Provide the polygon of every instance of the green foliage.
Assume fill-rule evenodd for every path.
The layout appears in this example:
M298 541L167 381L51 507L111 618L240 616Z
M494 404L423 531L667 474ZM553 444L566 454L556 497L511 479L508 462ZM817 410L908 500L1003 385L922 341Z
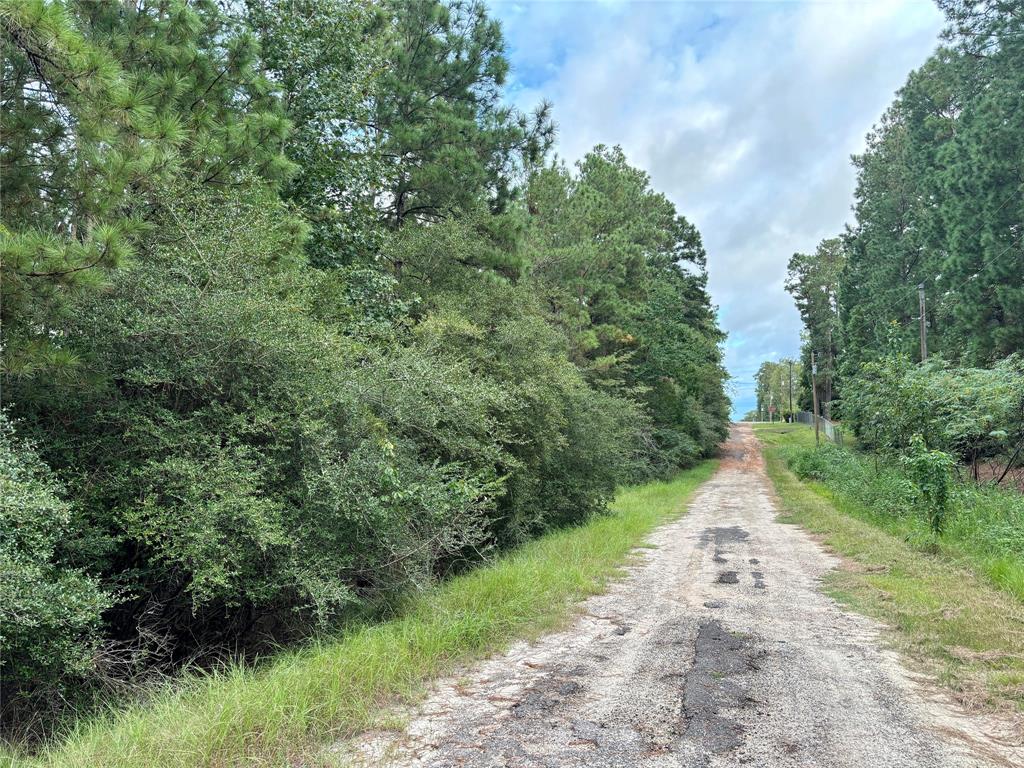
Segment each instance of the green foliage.
M542 164L553 130L545 104L529 117L502 105L508 67L500 27L477 1L268 0L245 3L0 0L4 60L0 147L2 191L4 397L32 451L8 439L15 529L40 533L10 547L14 609L31 623L3 629L19 671L4 676L17 698L38 678L58 684L90 677L87 656L99 642L116 670L215 659L227 648L242 655L389 608L404 594L555 527L579 524L605 512L619 484L673 472L713 453L728 420L719 330L706 288L706 259L698 232L618 149L596 148L575 170Z
M93 578L68 564L66 555L71 541L82 534L73 507L61 498L64 490L30 445L17 437L7 416L0 411L0 553L0 676L5 709L23 703L26 696L52 693L70 680L91 674L94 654L99 644L100 615L112 602L114 596L102 589Z
M349 264L365 260L380 244L374 198L385 186L387 165L373 121L373 105L383 91L379 76L386 67L385 52L386 43L380 16L369 1L355 0L247 0L247 21L259 37L261 62L279 90L286 113L293 126L285 146L285 154L298 168L283 188L284 196L299 205L312 228L305 248L315 266Z
M822 413L831 417L837 371L837 357L841 344L838 295L839 281L847 258L844 242L839 238L822 240L813 255L795 253L788 263L786 289L793 296L805 328L805 334L801 378L806 385L807 392L799 402L805 410L811 410L813 401L809 386L812 380L810 352L814 352L817 369L818 400Z
M911 438L908 454L902 458L902 464L908 475L917 488L926 510L931 530L936 535L942 534L950 503L951 477L954 463L952 457L945 452L928 449L919 433Z
M852 369L888 348L887 324L897 323L903 352L915 355L917 336L917 284L924 283L928 295L929 349L966 366L986 366L1024 347L1024 250L1021 246L1024 206L1019 169L1024 150L1024 112L1019 85L1024 72L1024 15L1017 4L1000 0L979 3L945 0L940 3L948 16L947 46L939 49L908 81L869 138L867 151L854 160L859 173L855 208L858 220L848 237L849 258L839 289L845 352Z
M1024 520L1024 506L1017 491L955 480L949 455L917 444L916 452L898 461L879 460L877 455L846 450L827 444L816 450L813 446L813 430L796 425L794 434L759 437L779 444L778 453L798 477L819 482L836 498L851 502L858 515L926 551L934 551L937 545L959 559L966 557L995 585L1024 601L1024 537L1020 536Z
M279 150L288 128L268 80L256 66L253 34L236 26L214 1L123 4L114 0L31 0L24 2L0 2L4 84L0 112L3 227L0 231L0 258L4 285L5 369L13 373L69 367L74 361L51 347L69 292L101 283L105 272L132 257L167 184L184 176L212 185L234 184L247 172L280 181L293 169Z
M749 414L751 418L743 420L781 421L786 415L792 415L802 407L806 391L801 385L800 377L801 371L798 361L785 359L776 363L769 361L763 362L755 375L755 388L757 399L757 409Z
M539 287L554 323L569 337L571 355L595 386L633 394L646 404L654 421L652 460L663 468L685 466L710 453L724 436L728 409L722 385L725 378L719 345L722 339L706 289L706 257L699 234L665 196L651 189L648 174L629 166L621 149L598 146L580 161L575 174L558 164L535 173L528 188L530 274Z
M836 414L853 421L863 441L902 450L919 430L927 443L972 462L1020 443L1020 417L1007 414L1020 402L1011 379L1022 374L1013 357L1024 350L1024 198L1019 171L1024 155L1024 120L1020 83L1024 75L1024 17L1017 2L940 0L949 23L944 35L947 42L908 80L866 139L866 151L856 157L855 223L842 237L823 241L813 255L797 254L790 260L787 288L793 295L805 325L803 384L809 384L810 352L816 352L820 400L828 417L834 381L843 380L843 397ZM924 289L927 350L949 362L912 374L908 361L921 361L919 287Z
M541 105L531 117L501 104L501 93L509 68L499 21L489 18L484 4L475 0L391 0L382 6L390 21L384 54L387 65L380 73L371 111L375 144L386 163L386 186L380 191L379 208L386 224L400 228L406 221L435 221L485 198L497 211L509 200L514 172L538 160L551 144L553 132L548 105Z
M1010 357L989 369L957 368L934 358L925 365L914 365L904 355L894 352L876 361L864 364L856 376L849 378L843 414L864 445L891 452L903 451L911 447L915 435L920 434L929 447L947 452L972 465L982 458L1009 454L1024 437L1024 366L1019 356Z
M430 579L439 560L481 542L481 520L493 476L421 455L423 443L400 433L413 427L407 414L389 411L379 384L392 365L387 355L369 351L304 310L308 286L289 258L301 245L282 207L260 195L186 199L167 205L191 210L191 249L177 250L184 232L162 221L160 245L146 263L114 275L109 290L83 300L66 328L66 343L74 347L92 376L59 396L42 381L22 381L13 393L27 419L42 435L62 424L62 437L47 440L47 459L71 478L84 514L98 537L107 537L106 555L87 564L105 577L120 582L132 598L114 612L114 623L129 634L142 616L185 639L207 641L225 633L242 633L253 618L284 619L293 608L324 622L361 597ZM450 441L459 442L466 431L485 432L465 406ZM451 388L464 402L480 396L471 382ZM396 387L391 399L413 396L408 385Z
M487 431L501 453L497 472L506 479L507 493L498 499L500 526L493 529L501 542L514 542L552 525L579 521L602 508L620 481L647 475L648 467L638 456L642 438L648 428L648 416L635 400L589 386L582 371L569 360L567 338L549 323L537 294L526 284L513 284L481 268L502 262L500 246L477 231L475 220L443 222L428 228L409 228L398 237L394 252L402 255L407 280L430 275L429 291L420 306L424 313L414 330L416 348L438 358L443 366L466 366L472 379L496 393L488 410L493 423ZM490 454L473 458L460 454L460 461L495 461Z

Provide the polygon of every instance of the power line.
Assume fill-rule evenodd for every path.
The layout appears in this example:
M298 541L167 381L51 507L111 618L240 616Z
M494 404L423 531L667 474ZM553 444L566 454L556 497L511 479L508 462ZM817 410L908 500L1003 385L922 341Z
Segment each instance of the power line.
M948 294L963 287L973 280L986 268L992 265L1012 249L1024 241L1024 232L994 257L988 259L982 258L981 265L975 273L969 276L964 280L954 286L947 289ZM936 279L936 287L938 283Z
M941 297L946 304L950 304L950 295L962 288L974 279L985 269L1000 259L1013 248L1024 241L1024 232L993 257L982 258L980 267L965 279L954 285L946 287ZM1024 184L1021 184L1007 196L991 215L995 215L1002 211L1011 200L1020 200L1019 194L1024 191ZM983 223L969 236L968 240L974 240L985 228L987 224ZM931 280L937 289L942 287L939 281L940 277L932 276L924 276L921 280ZM902 328L914 323L919 322L920 317L912 317L900 324ZM951 302L955 304L962 300L954 295Z

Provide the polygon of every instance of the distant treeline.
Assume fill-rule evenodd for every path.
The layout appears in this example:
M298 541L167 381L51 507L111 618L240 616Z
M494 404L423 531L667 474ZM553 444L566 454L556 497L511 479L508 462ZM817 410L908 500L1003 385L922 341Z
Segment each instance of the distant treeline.
M1013 463L1024 438L1024 233L1024 5L1015 0L938 0L948 20L941 47L908 80L867 139L867 150L854 158L858 176L854 202L855 222L840 236L823 241L813 254L795 254L789 262L788 287L806 325L802 354L800 407L811 409L811 354L816 359L818 398L825 412L851 423L864 443L903 451L917 432L928 447L947 451L977 467L978 459L1002 454ZM922 346L922 293L925 341Z
M3 51L0 138L3 358L0 427L0 621L4 717L21 723L93 689L231 649L261 649L377 607L399 594L546 530L600 514L618 484L670 474L711 454L725 433L728 410L718 328L706 289L706 256L698 232L617 148L597 147L572 168L548 157L555 129L546 103L527 115L505 105L503 90L509 67L500 27L478 2L422 0L253 0L247 3L171 0L0 0Z

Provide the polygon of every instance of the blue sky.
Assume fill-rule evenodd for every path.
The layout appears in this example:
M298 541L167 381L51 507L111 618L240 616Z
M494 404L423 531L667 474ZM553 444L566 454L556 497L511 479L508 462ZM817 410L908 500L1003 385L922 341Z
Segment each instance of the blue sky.
M557 153L572 163L597 143L621 144L630 160L650 173L654 182L701 231L709 255L710 289L727 333L726 364L734 379L732 397L736 416L753 407L753 375L762 360L797 355L801 322L784 287L786 263L793 252L812 250L820 239L838 234L849 220L855 176L849 161L911 70L922 64L937 44L943 18L930 0L834 0L718 2L491 1L492 13L503 22L513 68L508 96L526 110L545 97L552 101L559 130Z

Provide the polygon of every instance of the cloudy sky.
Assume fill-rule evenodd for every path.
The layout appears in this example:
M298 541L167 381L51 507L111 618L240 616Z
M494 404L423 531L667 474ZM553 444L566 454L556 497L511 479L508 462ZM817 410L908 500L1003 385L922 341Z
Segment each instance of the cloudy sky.
M752 378L760 362L798 354L800 319L783 287L786 263L792 252L812 250L820 239L838 234L849 219L855 177L848 157L862 149L864 137L905 79L934 50L943 19L930 0L749 0L745 2L637 2L533 0L490 0L492 11L503 22L513 68L510 96L520 107L530 108L543 98L553 101L559 130L557 152L572 162L597 143L621 144L630 160L650 173L654 182L701 231L709 254L710 288L728 336L726 362L733 379L734 414L741 415L754 405Z

